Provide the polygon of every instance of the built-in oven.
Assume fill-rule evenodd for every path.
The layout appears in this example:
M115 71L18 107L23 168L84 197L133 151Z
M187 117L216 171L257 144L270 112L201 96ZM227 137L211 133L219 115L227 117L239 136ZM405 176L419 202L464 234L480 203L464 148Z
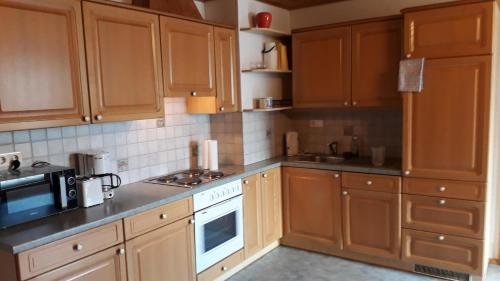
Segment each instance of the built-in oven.
M241 181L238 180L195 195L193 196L195 209L195 229L196 269L197 273L201 272L223 259L241 249L244 245L243 234L243 199L241 193Z

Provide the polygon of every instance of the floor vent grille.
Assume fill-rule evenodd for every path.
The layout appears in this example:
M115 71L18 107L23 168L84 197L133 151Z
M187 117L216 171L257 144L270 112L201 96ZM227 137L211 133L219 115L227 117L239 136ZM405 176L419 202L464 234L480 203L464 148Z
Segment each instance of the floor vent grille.
M423 265L415 264L414 269L415 272L418 273L434 277L436 277L448 280L455 281L470 281L470 275L465 273L456 272L442 269Z

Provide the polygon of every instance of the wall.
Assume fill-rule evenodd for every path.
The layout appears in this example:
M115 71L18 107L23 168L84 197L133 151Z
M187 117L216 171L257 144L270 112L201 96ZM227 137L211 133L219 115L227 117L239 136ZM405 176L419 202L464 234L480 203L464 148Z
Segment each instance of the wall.
M243 144L243 132L242 113L237 112L235 113L216 114L210 116L211 136L214 139L218 141L219 162L222 164L231 165L244 165Z
M0 153L16 151L22 152L24 166L29 165L34 161L39 160L47 161L57 165L74 166L74 159L73 154L80 151L95 150L105 150L111 153L113 172L118 172L122 179L123 183L134 182L150 177L182 169L186 169L193 165L198 166L199 159L195 156L199 149L198 144L202 140L210 137L209 119L207 115L189 115L185 113L185 101L181 98L166 98L165 103L166 114L164 127L157 127L157 119L109 123L105 124L73 126L60 128L53 128L0 133ZM118 170L118 161L123 165Z
M444 2L450 2L450 0L380 0L376 1L370 0L349 0L323 5L300 9L292 10L290 16L292 29L342 22L361 19L370 18L400 14L401 9L411 7Z

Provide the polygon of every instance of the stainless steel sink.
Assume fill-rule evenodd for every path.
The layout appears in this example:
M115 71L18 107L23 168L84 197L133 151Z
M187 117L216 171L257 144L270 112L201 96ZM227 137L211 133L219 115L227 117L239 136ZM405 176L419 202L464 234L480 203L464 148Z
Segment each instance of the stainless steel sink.
M343 162L345 158L331 155L317 154L308 154L306 155L301 155L289 157L289 160L295 162L319 163L323 163L338 164Z

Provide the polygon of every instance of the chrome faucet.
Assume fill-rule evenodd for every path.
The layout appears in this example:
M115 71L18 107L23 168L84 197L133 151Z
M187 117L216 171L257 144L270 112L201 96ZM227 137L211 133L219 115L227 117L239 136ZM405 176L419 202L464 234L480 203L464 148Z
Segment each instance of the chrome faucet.
M338 154L338 142L331 142L328 146L330 150L332 155L337 156Z

